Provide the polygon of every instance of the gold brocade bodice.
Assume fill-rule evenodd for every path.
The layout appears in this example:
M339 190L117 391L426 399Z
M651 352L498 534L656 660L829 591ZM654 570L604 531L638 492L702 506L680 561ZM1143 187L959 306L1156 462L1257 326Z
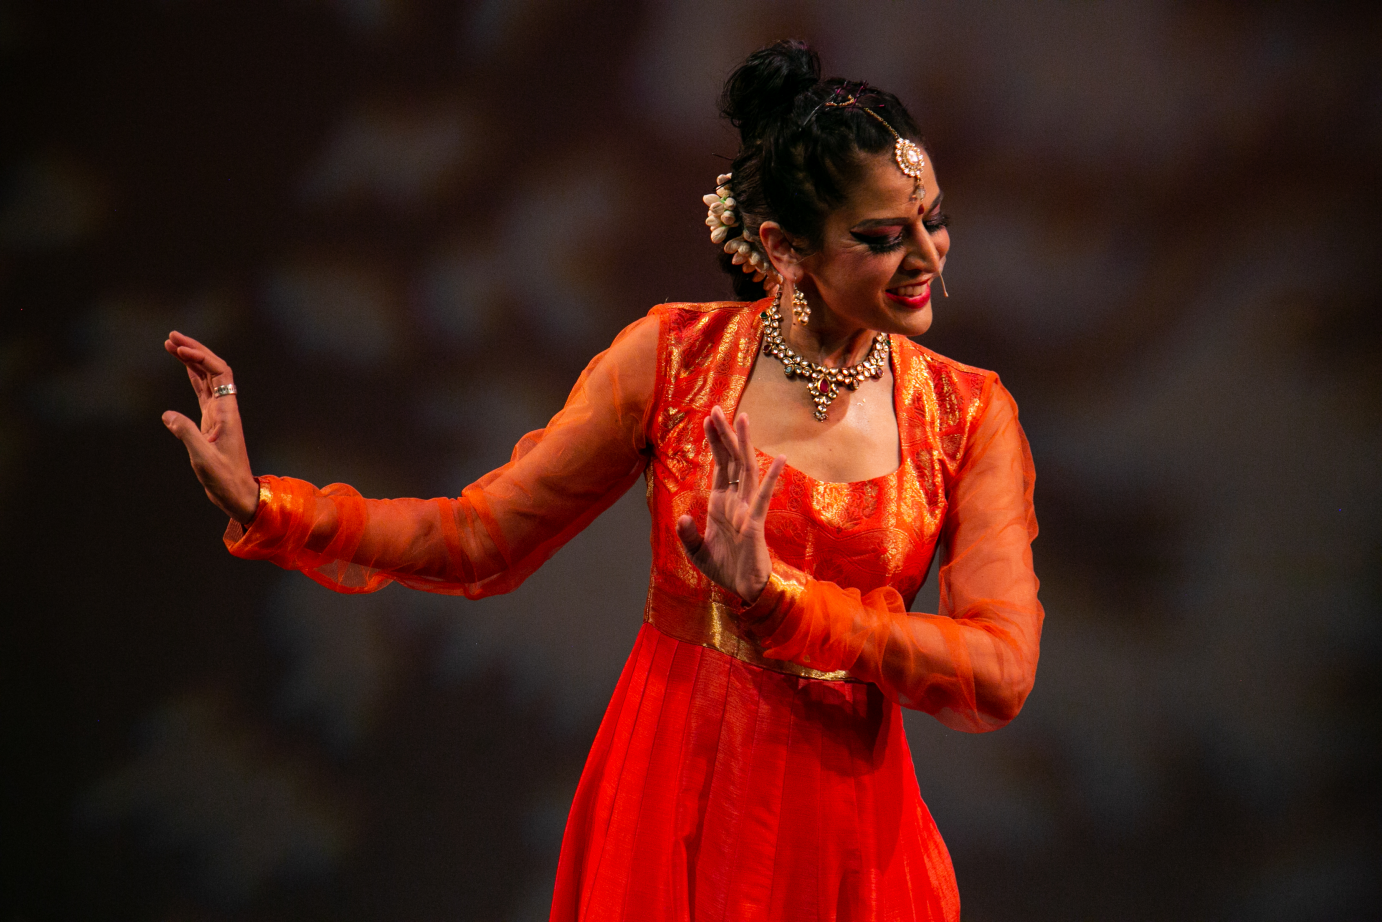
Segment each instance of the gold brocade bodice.
M903 460L896 472L851 484L820 482L788 466L782 473L767 515L766 536L772 556L819 579L864 593L890 585L910 605L925 578L945 521L948 485L955 477L987 392L985 374L931 353L900 336L891 337L894 398ZM713 463L702 425L712 406L719 405L732 419L762 345L763 303L670 304L659 307L658 379L648 420L652 455L646 474L652 519L653 567L644 619L674 638L714 648L741 660L791 674L837 680L846 678L844 673L823 673L783 661L765 659L755 641L739 631L735 615L739 599L712 583L692 565L672 527L683 513L704 522ZM759 455L760 468L766 470L769 459Z

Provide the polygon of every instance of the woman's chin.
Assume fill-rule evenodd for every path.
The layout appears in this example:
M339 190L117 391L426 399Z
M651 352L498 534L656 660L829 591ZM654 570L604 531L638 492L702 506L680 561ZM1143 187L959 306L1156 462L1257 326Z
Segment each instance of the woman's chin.
M928 331L932 323L933 318L931 305L928 304L913 316L908 318L909 336L920 336Z
M932 320L932 310L929 287L922 290L918 297L903 297L891 291L885 292L886 301L890 308L889 312L900 328L895 331L908 336L916 336L925 333L930 327Z
M933 317L932 306L928 303L921 307L904 311L893 310L889 312L892 321L891 328L885 331L911 337L921 335L927 332L932 324Z

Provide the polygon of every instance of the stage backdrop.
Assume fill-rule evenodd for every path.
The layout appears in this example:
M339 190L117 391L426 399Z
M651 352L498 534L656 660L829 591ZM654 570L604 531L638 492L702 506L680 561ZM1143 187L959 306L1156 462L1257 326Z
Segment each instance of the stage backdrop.
M550 416L587 360L656 302L728 298L699 202L736 149L713 104L726 73L752 49L782 36L809 38L833 72L892 88L923 127L954 221L948 286L926 346L998 372L1019 401L1038 467L1036 559L1048 614L1038 683L1020 719L996 735L964 736L917 714L907 720L921 788L953 852L968 921L1363 919L1379 902L1378 682L1382 467L1379 203L1382 121L1379 14L1336 4L961 2L245 0L11 0L0 5L0 310L0 559L6 572L2 915L5 920L545 919L564 816L597 721L639 625L648 564L647 513L637 488L513 596L475 603L397 589L351 598L222 550L222 526L158 415L196 407L183 372L160 348L172 327L204 339L234 365L254 468L384 495L455 495Z

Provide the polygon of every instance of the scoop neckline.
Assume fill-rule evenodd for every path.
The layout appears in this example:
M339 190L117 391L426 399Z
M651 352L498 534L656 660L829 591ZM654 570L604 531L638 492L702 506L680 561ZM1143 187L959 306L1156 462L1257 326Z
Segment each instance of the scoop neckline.
M861 487L893 479L901 472L903 465L900 460L898 466L888 473L864 480L848 481L836 481L820 480L789 464L784 465L784 473L788 471L814 485L828 487ZM755 448L755 454L760 457L766 459L771 463L772 457L759 449Z

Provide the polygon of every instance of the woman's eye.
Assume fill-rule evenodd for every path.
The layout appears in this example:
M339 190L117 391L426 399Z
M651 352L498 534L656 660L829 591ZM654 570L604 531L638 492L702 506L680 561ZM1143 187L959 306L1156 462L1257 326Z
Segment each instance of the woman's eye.
M924 221L924 225L929 232L934 232L949 226L950 222L950 216L942 212L937 212L928 217Z
M854 238L867 245L875 253L885 253L895 250L903 244L903 237L902 233L882 234L870 234L854 233Z

